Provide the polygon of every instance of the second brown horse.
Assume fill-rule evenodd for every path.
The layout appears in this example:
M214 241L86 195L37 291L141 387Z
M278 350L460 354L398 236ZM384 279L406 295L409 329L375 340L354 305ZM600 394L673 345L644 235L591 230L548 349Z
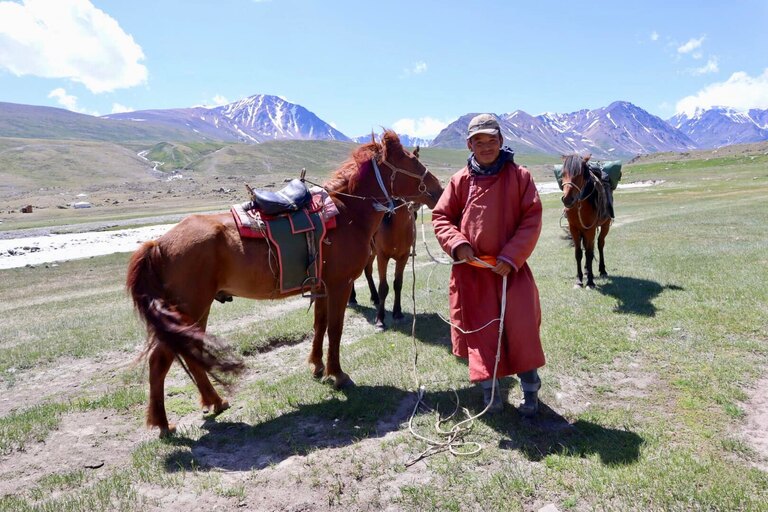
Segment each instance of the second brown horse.
M412 252L415 238L415 212L412 208L412 203L400 202L392 213L386 214L372 240L372 250L370 258L364 272L370 292L371 302L378 307L375 320L376 330L381 331L386 329L385 319L386 313L385 304L389 291L387 276L389 261L394 259L395 265L395 270L393 283L394 299L392 314L393 321L397 322L404 319L401 303L403 276L408 259ZM379 281L378 290L373 279L373 264L376 260ZM354 287L350 297L350 304L357 304Z

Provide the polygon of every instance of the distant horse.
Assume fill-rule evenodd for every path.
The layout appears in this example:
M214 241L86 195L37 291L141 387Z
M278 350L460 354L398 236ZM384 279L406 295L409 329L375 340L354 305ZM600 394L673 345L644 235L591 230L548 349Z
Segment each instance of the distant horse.
M611 225L611 218L607 206L606 192L600 175L590 170L588 164L589 156L583 158L575 154L563 157L563 166L562 170L563 190L562 201L565 207L565 215L568 221L570 234L573 241L577 266L577 287L583 287L582 256L582 247L586 254L585 268L587 279L586 287L595 288L592 268L595 236L599 227L597 244L599 253L599 276L607 276L604 260L604 249L605 241Z
M208 374L218 381L217 373L237 374L245 365L226 344L205 332L212 301L218 295L262 299L284 298L301 292L281 293L274 251L264 239L241 238L231 212L206 215L190 215L157 240L144 243L130 258L126 284L137 312L147 325L148 337L143 356L148 356L150 393L147 414L147 426L159 428L162 437L176 428L168 422L164 405L164 381L175 357L184 364L199 390L203 407L218 413L230 406L212 387ZM369 258L370 242L385 213L376 207L392 197L421 202L433 207L442 192L440 183L415 156L404 149L396 133L386 130L380 141L359 146L324 184L339 211L334 229L329 229L322 245L322 280L325 285L315 302L314 319L314 336L308 362L314 377L332 380L338 389L355 384L340 366L339 351L346 305L355 279L361 274ZM329 339L327 365L323 365L323 341L327 330Z
M394 290L395 294L392 316L395 322L404 319L401 306L401 297L404 269L412 252L415 235L415 214L407 203L400 203L395 211L386 215L373 238L371 255L364 272L370 290L371 302L377 306L377 312L375 322L376 330L381 331L386 330L385 319L385 302L389 292L389 287L387 279L387 271L390 258L395 260ZM376 260L379 279L378 292L372 276L373 259ZM357 304L354 287L350 297L350 304Z

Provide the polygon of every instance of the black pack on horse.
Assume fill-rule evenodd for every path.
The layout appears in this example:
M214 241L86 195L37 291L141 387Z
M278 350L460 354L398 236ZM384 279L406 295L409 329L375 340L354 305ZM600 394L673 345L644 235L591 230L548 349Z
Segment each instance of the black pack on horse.
M592 266L594 255L594 245L596 234L599 257L599 276L607 276L604 259L605 240L610 229L613 214L610 183L606 183L600 169L589 167L589 156L583 157L577 154L563 156L562 175L562 199L571 237L573 242L577 267L577 277L576 286L583 287L582 256L586 253L585 269L587 278L586 287L595 288Z
M278 261L272 246L263 238L243 238L231 213L188 216L157 240L144 243L132 256L128 267L126 285L138 313L147 326L148 334L144 355L148 356L150 385L147 425L159 428L162 436L175 430L168 421L164 405L164 380L175 358L184 363L199 390L203 407L219 413L230 405L217 394L208 377L218 372L236 373L245 367L242 361L226 344L205 332L212 302L217 297L235 296L254 299L274 299L299 294L302 290L281 293L279 276L273 269L278 268ZM314 313L314 336L308 361L314 377L332 379L338 389L353 382L340 366L339 353L345 310L354 281L362 272L370 257L370 242L385 213L375 207L391 196L434 206L442 192L440 183L413 154L405 150L395 132L385 130L380 143L372 142L357 148L324 185L338 210L336 228L328 231L321 245L323 293L316 299ZM323 343L326 330L328 334L327 364L323 364Z

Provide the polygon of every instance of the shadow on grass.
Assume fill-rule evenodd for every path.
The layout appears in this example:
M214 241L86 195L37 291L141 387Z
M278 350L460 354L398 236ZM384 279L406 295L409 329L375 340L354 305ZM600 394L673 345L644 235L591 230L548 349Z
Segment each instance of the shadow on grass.
M602 463L609 466L633 464L638 460L643 439L634 432L606 427L589 421L581 420L570 423L542 402L539 416L526 420L515 413L516 420L506 424L500 431L510 437L500 442L499 447L503 449L519 449L529 460L540 461L549 455L556 455L583 458L594 454L598 455Z
M451 346L449 325L442 320L436 313L417 313L415 335L416 339L422 342L437 345ZM390 311L387 311L387 317L385 321L387 328L385 332L396 332L410 336L412 335L413 325L413 317L411 313L405 313L405 318L397 322L393 321ZM358 304L346 306L363 315L371 325L371 333L375 332L374 328L374 324L377 311L376 307Z
M662 285L654 281L621 276L607 276L603 284L598 285L597 290L601 293L615 298L619 304L613 310L618 313L654 317L657 310L652 301L664 291L669 290L679 291L685 289L676 285Z
M517 386L517 379L502 379L501 393L505 403L504 411L500 414L482 416L479 420L506 438L499 441L499 449L518 450L529 460L540 461L550 455L557 455L582 458L596 453L604 465L625 465L635 463L640 457L640 447L643 443L642 437L631 431L608 428L592 422L581 420L572 423L542 402L538 416L529 419L520 415L514 406L510 404L509 396L511 389ZM460 403L467 407L471 414L478 414L482 409L481 391L471 386L457 392ZM451 403L455 400L453 393L442 392L430 395L429 399L442 404ZM440 410L447 409L441 405Z
M402 430L416 403L416 394L390 386L359 386L343 392L344 397L335 397L318 404L299 404L292 411L256 424L208 417L202 427L204 434L198 439L191 439L182 432L164 440L166 444L177 448L164 455L163 465L169 473L218 469L245 471L269 467L295 455L306 455L317 450L349 446L365 439L382 437L390 432ZM534 419L524 419L508 401L509 388L517 386L515 379L503 379L502 396L507 403L503 412L494 416L485 415L478 420L502 435L497 448L504 450L517 450L530 460L539 461L550 455L586 457L596 453L605 465L627 465L638 460L642 438L633 432L609 428L587 421L579 420L572 424L543 403L540 414ZM424 400L426 404L445 413L454 410L456 400L472 414L478 414L482 408L481 391L473 386L469 386L456 392L443 390L426 394ZM432 438L431 431L422 433Z
M165 456L164 464L167 472L192 471L207 471L215 468L237 471L260 469L276 464L294 455L305 455L318 449L336 448L354 444L362 439L380 437L392 431L399 430L403 421L407 420L416 400L415 394L389 386L358 386L343 392L344 397L334 398L315 404L300 404L292 411L257 424L208 417L201 428L206 432L197 440L191 439L179 433L164 440L167 444L179 447Z

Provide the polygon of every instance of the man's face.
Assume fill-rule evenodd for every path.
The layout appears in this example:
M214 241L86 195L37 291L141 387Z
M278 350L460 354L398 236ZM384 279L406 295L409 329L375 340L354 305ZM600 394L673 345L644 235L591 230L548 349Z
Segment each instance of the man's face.
M467 141L468 148L474 153L476 161L482 166L488 166L496 161L500 153L501 145L501 139L500 135L481 134L477 134Z

